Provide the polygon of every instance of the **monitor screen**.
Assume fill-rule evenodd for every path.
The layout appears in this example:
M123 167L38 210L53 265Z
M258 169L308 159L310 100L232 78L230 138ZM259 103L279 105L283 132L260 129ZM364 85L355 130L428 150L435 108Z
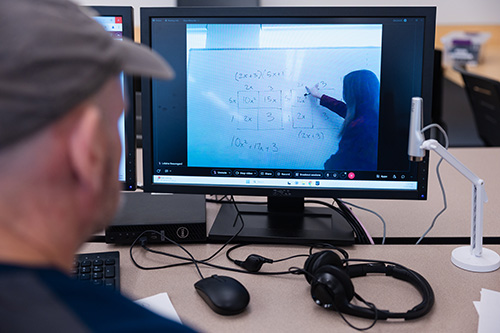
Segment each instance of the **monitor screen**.
M126 76L122 73L120 77L122 85L122 90L126 104L127 110L124 110L118 122L118 126L122 147L122 152L119 169L119 181L123 183L123 190L136 190L136 151L135 128L135 114L134 110L135 98L135 93L133 83L133 78ZM106 7L96 6L92 7L99 15L94 17L111 35L114 39L121 40L125 37L133 40L134 33L133 32L134 27L132 7Z
M424 121L430 122L435 15L435 8L393 7L259 8L143 8L141 12L141 40L160 53L176 70L176 78L171 81L143 80L144 185L146 191L255 195L275 197L383 198L390 199L427 199L427 158L421 163L410 162L407 154L411 98L419 95L425 100Z

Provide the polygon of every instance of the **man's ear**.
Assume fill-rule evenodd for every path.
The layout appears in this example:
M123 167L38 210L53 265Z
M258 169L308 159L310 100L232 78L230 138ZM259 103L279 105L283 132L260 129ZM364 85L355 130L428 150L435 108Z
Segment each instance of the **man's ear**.
M74 174L79 185L92 191L98 190L102 184L102 174L105 167L104 158L105 160L105 147L103 141L104 136L102 122L102 116L96 105L86 104L74 123L72 130L69 136L69 153L70 161Z

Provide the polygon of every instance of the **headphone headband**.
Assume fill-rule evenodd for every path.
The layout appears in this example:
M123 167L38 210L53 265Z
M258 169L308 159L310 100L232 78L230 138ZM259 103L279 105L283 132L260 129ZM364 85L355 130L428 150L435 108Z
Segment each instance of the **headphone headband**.
M419 318L430 311L435 301L433 291L430 285L422 275L397 263L377 260L353 259L340 259L337 254L332 251L325 250L313 254L305 261L304 268L306 280L311 284L311 295L317 304L326 308L335 309L339 312L369 319L381 319L398 318L407 320ZM409 283L418 290L422 298L421 302L406 312L392 312L388 310L379 310L372 304L365 301L355 292L351 279L372 273L383 274ZM369 307L360 306L350 302L355 296ZM348 265L348 262L362 262L359 264Z
M376 310L379 319L398 318L404 318L405 320L416 319L428 313L431 309L434 303L434 293L428 281L420 274L410 269L390 264L380 262L374 263L349 265L345 268L346 272L350 278L365 276L370 273L381 273L407 282L413 285L419 292L422 297L422 302L406 312L391 312L387 310ZM354 315L361 316L367 318L374 318L373 309L361 307L347 302L347 307L341 311Z
M339 312L369 319L382 319L397 318L409 320L418 318L428 313L434 305L435 299L432 288L425 278L418 273L397 263L386 261L363 259L349 259L348 253L344 249L331 246L319 246L330 249L312 253L312 248L302 270L274 273L292 273L301 272L311 286L311 295L317 304L326 308L334 308ZM365 301L355 293L351 279L372 273L378 273L410 283L420 294L422 298L421 302L406 312L392 312L388 310L379 310L372 304ZM270 263L289 259L302 255L293 256L288 258L272 260L252 253L245 261L233 260L228 253L244 244L239 244L229 249L226 253L227 258L248 271L257 274L263 263ZM351 303L353 296L370 307L359 306ZM359 264L347 264L350 262L362 262ZM259 274L274 274L265 272Z

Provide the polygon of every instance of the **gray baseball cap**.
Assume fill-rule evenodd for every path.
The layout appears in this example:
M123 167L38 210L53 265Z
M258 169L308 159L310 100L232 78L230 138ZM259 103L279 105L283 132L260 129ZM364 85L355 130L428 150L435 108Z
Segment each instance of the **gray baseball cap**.
M162 57L148 48L129 40L114 40L108 32L77 5L67 0L0 0L0 149L12 144L47 126L98 91L107 80L123 71L128 74L154 77L160 79L172 79L175 73Z

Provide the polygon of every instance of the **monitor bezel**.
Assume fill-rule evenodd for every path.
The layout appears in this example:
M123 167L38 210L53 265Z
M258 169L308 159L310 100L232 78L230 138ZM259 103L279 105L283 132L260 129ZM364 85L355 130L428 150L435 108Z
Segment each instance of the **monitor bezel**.
M151 48L151 19L160 17L164 18L173 17L307 17L364 17L368 18L383 17L425 17L424 36L424 47L422 73L422 96L425 102L423 112L425 124L430 123L431 117L432 85L434 58L434 50L436 7L253 7L241 8L213 7L194 7L190 8L182 7L164 7L160 8L141 8L141 42ZM141 83L142 91L143 129L143 175L145 192L159 192L245 195L258 196L346 198L385 199L404 199L427 200L428 152L418 167L418 185L416 190L397 190L323 189L240 187L231 187L203 185L183 185L153 184L152 127L152 120L151 99L146 96L151 96L152 86L152 80L148 78L143 78Z
M135 93L136 89L133 76L124 75L125 88L124 86L126 103L125 122L125 181L121 181L123 190L128 191L135 191L137 187L136 146L136 127L135 120L136 116L135 107ZM134 22L133 7L129 6L89 6L100 16L122 16L122 22L123 36L134 41Z

